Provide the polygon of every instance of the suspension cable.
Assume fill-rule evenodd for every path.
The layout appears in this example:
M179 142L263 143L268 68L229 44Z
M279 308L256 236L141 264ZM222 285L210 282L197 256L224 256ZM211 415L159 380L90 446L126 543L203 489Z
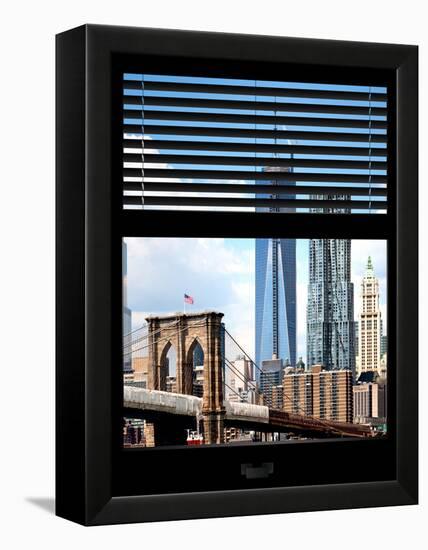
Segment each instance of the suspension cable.
M161 328L160 328L152 332L147 331L147 333L140 336L140 337L132 339L130 342L127 342L123 344L123 348L128 347L137 343L148 339L149 335L152 336L156 335L164 330L172 328L178 324L179 323L174 323ZM127 337L125 336L122 338L124 339ZM141 329L136 329L139 330Z
M308 415L305 410L302 406L299 401L295 402L284 390L283 394L284 398L293 404L296 408L302 412L305 417L316 421L330 429L331 429L331 425L326 421L320 418L313 415ZM260 372L263 372L254 361L252 361L250 357L243 349L240 345L224 327L224 330L232 340L239 348L244 354L254 365ZM336 427L336 430L344 434L348 433L347 432Z
M131 331L130 332L123 335L124 337L129 336L134 333L147 327L148 329L148 323L144 324ZM179 318L172 323L162 328L164 329L175 325L179 322Z
M150 342L145 345L125 353L122 355L125 357L133 353L147 348L160 342L167 341L171 339L171 335L161 338L153 342ZM206 325L203 321L202 323L200 323L189 325L184 326L182 329L178 330L176 334L178 334L190 328L204 326Z
M241 399L241 396L232 388L225 382L224 381L225 386L230 390L236 395L237 395L238 398Z
M262 395L253 381L248 378L245 378L245 374L241 376L241 373L237 370L235 366L232 366L233 362L230 361L226 358L224 358L225 362L229 363L226 365L229 369L233 371L235 375L237 375L239 379L245 383L250 384L254 387L253 388L258 394L260 396Z

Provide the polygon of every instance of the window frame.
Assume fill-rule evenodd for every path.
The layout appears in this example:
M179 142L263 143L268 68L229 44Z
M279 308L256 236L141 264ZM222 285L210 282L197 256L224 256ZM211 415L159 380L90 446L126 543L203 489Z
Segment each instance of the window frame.
M85 524L94 524L247 514L412 503L417 502L417 47L409 46L197 32L86 25L57 36L57 456L57 514ZM252 236L286 236L292 238L388 238L388 334L396 334L395 346L389 343L389 363L396 363L396 372L388 386L388 413L397 418L387 445L379 452L393 461L394 474L380 480L362 476L351 482L327 478L315 487L314 478L297 486L284 486L284 480L248 482L234 466L244 462L280 461L284 447L261 445L232 456L230 473L222 484L201 493L190 481L187 489L168 493L168 485L158 477L158 492L121 497L118 474L138 465L135 458L125 463L116 448L121 435L116 408L121 406L122 371L112 365L122 365L121 294L121 236L223 236L246 237ZM388 213L384 215L362 214L343 214L338 225L338 214L122 211L120 137L116 130L121 124L121 80L116 77L122 72L132 72L131 62L139 64L143 56L155 59L181 58L197 65L203 63L214 69L221 63L267 71L275 63L311 71L309 80L327 82L340 69L340 83L355 77L355 72L376 78L388 73L388 111L395 114L387 138L397 155L388 155ZM126 455L139 458L156 477L169 459L184 467L196 459L195 450L176 451L155 449ZM364 457L368 442L317 443L325 461L342 447L352 454L359 446ZM229 449L196 449L208 469L226 458ZM70 353L70 337L75 344Z

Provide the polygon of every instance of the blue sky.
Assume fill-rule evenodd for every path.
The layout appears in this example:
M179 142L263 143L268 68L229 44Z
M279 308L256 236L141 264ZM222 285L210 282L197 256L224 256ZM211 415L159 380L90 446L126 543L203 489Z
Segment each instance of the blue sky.
M310 105L368 106L367 94L370 90L374 94L370 103L371 107L385 107L385 102L376 101L376 92L384 93L386 88L332 84L230 79L163 75L124 74L124 102L126 107L132 110L137 116L142 106L126 104L126 96L143 96L143 89L132 90L126 89L126 81L184 83L196 84L207 83L220 85L249 86L267 86L273 88L281 88L296 89L296 97L257 96L260 101L275 101L279 105L298 103L308 104L307 112L298 113L299 117L312 116ZM221 127L227 129L234 128L266 130L279 129L284 131L284 138L275 138L274 142L278 144L290 143L286 135L286 131L305 130L305 138L293 143L308 145L328 145L325 141L310 140L312 131L320 131L337 132L338 142L328 142L329 146L335 147L350 146L349 142L340 142L340 133L348 130L345 128L336 128L333 121L332 126L314 127L302 127L293 125L281 126L281 116L291 117L297 113L284 111L259 111L265 115L276 114L279 125L217 122L176 121L140 119L135 125L135 137L142 131L142 122L146 139L159 139L186 140L188 136L175 135L172 130L170 135L156 135L150 129L151 125L176 127L185 126L212 128ZM247 114L251 111L233 109L233 101L253 101L255 96L213 93L152 90L144 89L144 97L216 99L230 99L230 108L162 106L145 105L145 111L176 111L193 113L200 112L238 114ZM362 100L336 99L298 98L298 89L306 90L362 92ZM273 139L257 138L246 138L201 136L192 140L231 143L272 143ZM386 171L374 169L330 169L316 168L317 173L345 174L383 176ZM251 182L251 174L254 170L261 171L263 167L209 165L205 164L196 166L201 170L232 170L248 171L248 180L235 180L234 183ZM353 129L355 140L352 147L366 147L369 135L381 134L385 136L386 130L369 128ZM326 119L326 125L330 118L342 119L369 120L368 114L332 114L325 113L316 115ZM161 166L162 158L160 154L158 167L177 169L195 168L195 165L175 164ZM386 143L371 143L373 156L382 154L385 150ZM367 160L367 157L336 156L330 152L328 156L331 160ZM294 174L314 172L314 168L293 168ZM208 156L216 152L193 151L192 154ZM385 120L384 116L370 115L371 120ZM374 204L383 198L371 196L370 201ZM305 158L305 154L293 154L294 158ZM365 187L367 183L355 183L354 187ZM311 158L325 159L326 155L311 156ZM138 159L136 164L127 163L126 167L137 167ZM202 180L192 179L193 183L207 183ZM241 153L241 156L254 156L254 153ZM162 150L165 154L177 152L172 150ZM129 118L124 118L124 123L128 124L132 122ZM370 187L377 187L383 185L374 183ZM276 155L287 159L287 154ZM146 196L157 194L151 191ZM145 148L150 149L148 140ZM304 199L309 197L305 195L299 196ZM296 185L300 185L297 176ZM139 194L131 191L127 194ZM165 194L160 191L159 196Z
M193 306L186 305L188 311L212 309L224 312L226 327L250 355L254 356L254 302L255 295L254 274L255 256L253 239L125 238L128 249L128 305L132 311L133 329L142 325L145 315L152 313L171 313L183 310L183 293L191 295L196 302ZM386 320L386 241L353 240L351 274L354 285L356 320L359 309L359 298L361 279L364 274L368 256L372 257L376 275L380 282L382 318ZM306 356L305 336L306 330L306 302L308 278L308 239L297 240L296 266L297 270L297 292L298 356Z

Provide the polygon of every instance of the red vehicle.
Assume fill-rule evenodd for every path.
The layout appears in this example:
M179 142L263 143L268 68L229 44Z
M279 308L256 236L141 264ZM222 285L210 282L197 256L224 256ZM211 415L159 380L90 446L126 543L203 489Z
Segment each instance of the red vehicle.
M202 445L204 442L203 436L198 431L194 430L187 429L187 445Z

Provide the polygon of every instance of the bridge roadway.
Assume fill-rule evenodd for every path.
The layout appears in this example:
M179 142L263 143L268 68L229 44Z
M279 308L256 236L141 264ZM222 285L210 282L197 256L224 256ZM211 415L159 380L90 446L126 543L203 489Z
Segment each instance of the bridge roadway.
M330 437L334 436L353 437L370 437L374 435L369 426L320 419L294 414L260 405L236 402L225 400L225 424L249 430L268 432L290 432L311 437ZM202 411L203 399L194 396L155 390L151 390L124 385L124 411L126 415L132 414L145 417L163 417L170 414L182 417L202 417Z

